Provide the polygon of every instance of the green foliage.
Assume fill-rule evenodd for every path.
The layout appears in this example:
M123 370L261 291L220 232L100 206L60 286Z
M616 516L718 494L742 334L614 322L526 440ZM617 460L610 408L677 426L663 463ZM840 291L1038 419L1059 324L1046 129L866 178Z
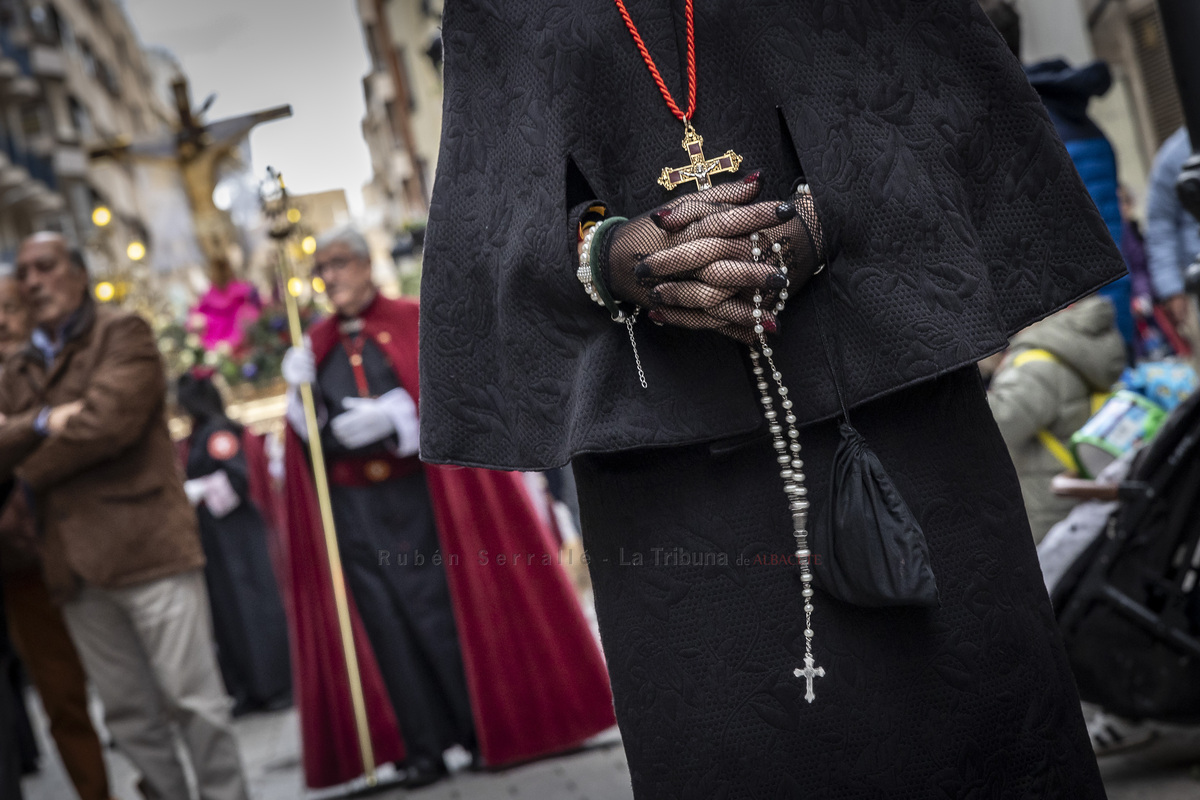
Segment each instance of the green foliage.
M221 377L228 386L265 386L279 380L282 358L291 343L285 307L282 303L274 303L264 307L256 320L245 328L242 342L235 349L224 343L211 350L206 350L202 343L203 318L194 317L185 324L172 322L160 328L157 335L159 348L167 363L168 373L172 381L193 368L206 369ZM307 329L318 315L317 307L310 301L300 307L302 327Z

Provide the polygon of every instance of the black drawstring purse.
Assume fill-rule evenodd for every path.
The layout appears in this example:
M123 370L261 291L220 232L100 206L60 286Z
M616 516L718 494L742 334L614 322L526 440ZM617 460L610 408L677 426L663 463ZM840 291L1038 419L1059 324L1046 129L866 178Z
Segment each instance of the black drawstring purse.
M940 601L924 532L877 457L850 421L824 327L825 310L814 297L813 301L818 307L818 324L829 369L842 410L841 437L831 467L829 493L824 503L815 503L817 513L812 534L813 577L826 592L838 599L857 606L874 607L914 606L937 607ZM832 286L828 292L832 303Z

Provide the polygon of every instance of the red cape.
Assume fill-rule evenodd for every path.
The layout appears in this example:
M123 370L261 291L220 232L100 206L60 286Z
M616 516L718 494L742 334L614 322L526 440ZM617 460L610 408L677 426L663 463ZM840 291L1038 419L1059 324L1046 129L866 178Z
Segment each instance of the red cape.
M499 766L569 749L616 723L605 665L568 579L558 563L559 549L536 513L517 473L424 465L444 557L458 555L446 568L480 749L486 765ZM314 788L345 782L362 774L316 501L303 443L289 429L286 458L285 503L292 614L294 665L307 783ZM378 297L362 316L365 332L387 356L406 390L420 403L417 366L418 303ZM357 649L378 764L403 758L403 746L384 686L356 611L352 611ZM339 342L335 319L325 319L309 330L318 364Z

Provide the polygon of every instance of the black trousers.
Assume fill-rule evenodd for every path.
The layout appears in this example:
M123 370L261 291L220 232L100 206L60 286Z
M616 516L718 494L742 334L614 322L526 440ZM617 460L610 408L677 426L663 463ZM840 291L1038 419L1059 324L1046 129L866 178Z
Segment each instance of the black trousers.
M424 473L418 474L368 487L331 486L332 501L345 574L391 698L409 757L439 759L443 750L456 743L473 750L475 746L474 726L445 568L431 562L440 545Z
M851 419L879 457L924 528L940 590L941 608L872 610L841 604L818 590L813 602L814 656L826 677L815 679L815 703L804 701L805 683L792 672L803 665L805 623L798 569L786 560L794 548L790 519L768 433L743 442L580 457L574 462L600 627L635 795L641 800L702 797L827 800L952 798L1098 800L1105 795L1080 712L1078 696L1041 577L1015 474L990 412L977 371L971 367L855 410ZM824 423L801 430L810 498L817 513L828 494L828 466L838 441L836 424Z
M286 705L291 695L291 678L286 616L268 552L265 525L259 512L250 503L244 503L224 518L217 519L203 506L199 510L201 540L206 558L205 573L213 619L218 661L227 690L235 701L235 714Z

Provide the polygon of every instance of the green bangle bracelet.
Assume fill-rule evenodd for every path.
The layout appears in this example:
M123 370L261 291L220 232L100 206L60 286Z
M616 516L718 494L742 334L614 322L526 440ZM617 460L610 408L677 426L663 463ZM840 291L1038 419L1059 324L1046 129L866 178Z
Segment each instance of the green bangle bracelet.
M591 280L604 305L614 320L622 320L626 315L617 302L611 295L602 275L599 260L596 256L601 252L604 236L616 225L628 220L625 217L614 216L607 218L595 226L588 254L588 260L591 273Z

